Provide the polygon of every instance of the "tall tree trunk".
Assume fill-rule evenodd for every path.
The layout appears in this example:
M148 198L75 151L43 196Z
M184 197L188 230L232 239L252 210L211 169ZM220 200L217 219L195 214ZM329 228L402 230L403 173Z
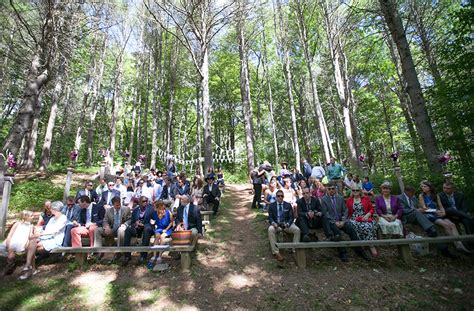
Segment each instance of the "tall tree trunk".
M30 132L28 138L27 148L25 148L25 154L24 161L22 167L24 169L29 170L34 167L34 163L36 156L36 148L38 136L39 125L42 106L41 99L41 95L38 100L37 105L35 108L33 120Z
M150 164L150 169L156 169L156 162L158 147L157 141L158 129L158 118L161 113L161 106L163 83L162 55L162 46L163 48L162 39L163 41L162 28L157 26L157 34L155 38L155 44L153 52L154 60L154 82L153 91L152 114L152 148Z
M362 169L361 164L358 159L357 144L353 130L354 120L352 107L350 90L348 81L346 57L345 56L340 37L339 39L340 34L335 24L334 17L330 15L330 5L327 0L323 8L329 49L334 71L334 76L336 84L336 88L342 110L345 136L347 141L349 151L350 161L354 169L360 172Z
M134 102L132 106L132 115L131 122L132 122L130 130L130 142L129 146L130 160L134 158L134 154L135 156L136 154L138 158L139 150L135 153L134 151L134 147L135 133L138 132L138 128L136 131L137 123L138 125L140 124L136 122L137 114L137 108L139 107L140 99L140 95L139 97L140 91L139 81L140 71L140 64L138 63L136 67L136 73L135 80L136 84L134 89L135 91L135 95ZM138 139L137 140L137 144L139 144ZM140 62L140 57L138 61Z
M33 55L27 78L26 85L23 94L22 102L20 108L2 148L5 152L7 150L17 156L23 139L25 135L29 135L32 125L34 116L34 112L38 104L41 92L48 80L48 69L43 67L42 48L38 47L35 55Z
M288 41L288 22L287 20L288 16L283 16L283 11L282 7L281 0L277 0L277 8L279 23L279 29L280 33L279 44L281 49L283 66L283 70L286 82L286 89L288 98L293 134L293 146L295 157L296 168L301 171L301 166L300 161L301 161L299 144L298 139L297 123L295 109L295 105L293 95L293 90L291 69L290 62L289 50Z
M120 107L121 97L121 86L123 75L123 55L132 31L130 30L127 37L124 41L120 51L118 57L116 64L116 74L114 84L114 89L112 105L112 116L110 130L110 146L109 150L112 163L109 165L113 165L115 155L116 143L116 136L118 115Z
M433 173L442 173L442 166L438 161L439 151L436 139L426 107L424 98L415 67L408 42L405 33L405 31L394 0L379 0L383 15L397 48L401 62L403 75L407 83L407 91L410 97L411 103L413 108L415 124L419 132L422 147L428 162L428 166Z
M397 96L399 100L403 115L407 124L408 131L411 139L415 156L416 161L419 162L419 159L422 155L422 151L420 147L419 139L414 126L413 122L411 105L410 105L408 96L404 91L406 87L406 82L401 72L399 57L397 57L397 52L390 34L389 30L384 26L385 40L387 45L389 49L391 59L396 68L396 72L398 77L398 88L394 91ZM419 164L417 168L420 168Z
M208 46L202 46L201 49L202 60L200 69L201 75L202 108L203 116L204 142L204 169L206 173L210 167L213 167L212 139L212 119L210 103L209 92L209 74L208 51Z
M324 115L319 98L318 90L317 89L316 74L313 69L312 62L313 57L311 56L309 51L307 30L304 12L303 9L303 4L301 0L297 0L296 5L300 38L303 48L305 61L309 75L311 88L311 95L310 99L315 109L321 139L322 139L323 150L326 163L328 163L333 152L332 149L329 137L329 134Z
M168 121L167 126L167 132L166 151L167 155L173 154L173 130L172 132L173 126L173 115L175 103L176 86L178 65L179 50L178 45L178 41L174 39L173 46L173 51L170 56L170 78L169 85L170 83L169 107L167 121Z
M202 147L201 130L202 132L201 125L201 105L200 101L201 97L201 84L197 84L196 87L196 120L197 124L196 131L197 155L198 160L197 161L197 166L199 167L199 171L204 175L203 167L201 162L202 150L201 145Z
M276 127L274 116L273 97L271 83L270 78L268 72L267 50L265 30L265 19L262 13L261 15L262 25L262 42L263 48L262 55L263 53L262 60L263 74L268 90L268 101L272 131L273 144L275 165L279 163L279 151L277 138Z
M41 157L40 162L40 170L42 171L46 170L49 165L51 161L51 148L53 133L57 115L58 104L62 91L62 86L64 82L63 78L65 69L63 65L58 74L56 78L56 82L51 100L51 106L50 113L46 130L43 144Z
M151 53L149 53L149 58L147 63L146 80L146 93L145 102L143 124L144 122L143 133L143 154L147 156L148 156L148 123L149 103L150 85L151 57ZM146 159L144 164L148 161L148 157L144 158Z
M104 36L101 49L102 53L100 57L97 61L99 61L98 72L94 81L92 92L92 104L89 117L89 126L87 132L87 156L86 165L89 166L93 163L93 144L95 128L95 121L97 114L97 108L99 99L99 95L101 91L103 75L104 71L104 65L106 49L108 37L107 32L102 35Z
M246 11L245 5L247 5L245 0L239 2L239 14L237 26L237 36L239 48L240 68L240 91L243 110L245 130L245 137L247 152L247 166L249 175L254 168L255 163L254 152L254 140L252 119L253 121L252 109L250 93L249 72L247 65L248 55L247 48L248 50L245 34L245 19L244 15Z

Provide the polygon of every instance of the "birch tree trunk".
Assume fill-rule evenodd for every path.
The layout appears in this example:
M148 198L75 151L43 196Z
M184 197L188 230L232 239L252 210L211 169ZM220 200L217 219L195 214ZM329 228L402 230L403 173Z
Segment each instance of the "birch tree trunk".
M178 41L174 39L173 45L172 52L170 56L170 68L169 75L170 73L169 84L169 107L167 121L167 130L166 151L167 155L169 154L173 154L173 130L172 132L173 126L173 112L175 104L176 83L177 77L178 60L179 54Z
M292 125L293 139L293 146L295 157L295 161L297 170L301 171L301 164L300 151L298 139L297 123L295 109L295 105L293 95L293 90L291 69L290 62L288 38L288 25L287 16L284 16L281 1L277 0L277 4L278 22L280 35L279 38L279 46L281 50L281 54L283 65L283 70L286 82L286 88L288 99L291 119Z
M114 161L116 145L116 136L118 115L120 107L121 97L121 87L123 75L123 55L132 31L130 30L127 37L124 41L118 56L116 64L116 74L114 84L114 90L112 104L112 117L111 121L110 144L110 149L109 147L111 161L110 166L112 166Z
M309 51L307 30L304 12L303 9L303 4L301 0L297 0L296 5L298 20L298 25L300 40L303 46L304 57L308 72L310 80L311 92L311 101L315 109L321 140L322 138L323 151L326 162L328 164L333 153L329 137L329 134L323 111L320 102L317 88L316 75L313 68L312 61L312 57Z
M328 2L326 0L323 8L325 25L327 36L329 49L333 67L337 93L342 110L345 136L347 141L349 152L350 161L352 165L356 170L361 171L362 169L360 161L358 159L357 144L353 130L354 123L352 114L353 112L352 108L351 97L347 72L347 66L346 59L341 42L339 30L337 29L336 22L337 12L333 12Z
M57 115L58 104L62 91L62 86L64 82L63 78L65 69L62 65L62 70L60 69L56 78L56 82L51 100L51 106L50 113L46 130L43 144L41 157L40 162L40 171L46 170L49 165L51 161L51 148L53 133Z
M245 34L245 19L244 15L248 9L245 8L247 4L245 0L241 0L238 4L239 7L237 29L237 36L239 49L240 69L240 91L243 110L245 130L245 137L247 152L247 166L249 175L254 168L255 163L254 150L253 120L253 117L250 93L249 72L247 65L248 59L248 49Z
M425 101L419 81L409 45L406 37L404 28L395 3L393 0L379 0L383 15L397 48L401 62L403 75L407 83L407 91L410 97L412 108L413 108L415 124L419 133L422 147L428 162L428 166L433 173L442 173L442 166L438 161L439 151L436 139L427 110L425 105Z
M158 147L157 143L158 119L161 113L161 106L163 83L162 55L162 43L163 37L162 33L162 29L159 25L156 30L155 45L153 50L154 62L154 82L153 91L152 114L152 148L150 164L150 169L156 169L156 162Z
M273 96L270 78L268 72L267 50L265 30L265 19L262 13L261 15L262 25L262 44L263 48L262 55L262 65L264 78L268 89L268 103L270 115L270 119L272 128L273 148L274 150L275 164L279 164L279 151L277 139L276 126L274 117Z
M105 62L104 64L107 43L108 39L107 32L102 35L104 36L101 49L102 52L100 57L97 61L99 62L99 68L94 81L92 92L92 104L89 117L89 125L87 133L87 156L86 165L89 166L93 163L93 144L95 128L95 121L97 114L97 108L99 99L99 95L101 91L104 69Z

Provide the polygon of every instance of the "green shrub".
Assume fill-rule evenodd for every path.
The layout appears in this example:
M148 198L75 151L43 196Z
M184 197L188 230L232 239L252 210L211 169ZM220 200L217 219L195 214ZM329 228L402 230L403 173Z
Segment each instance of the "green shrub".
M23 182L13 185L12 192L10 200L9 209L10 212L18 212L24 210L41 211L45 201L49 200L53 201L62 200L64 191L62 187L55 186L49 180L34 179Z

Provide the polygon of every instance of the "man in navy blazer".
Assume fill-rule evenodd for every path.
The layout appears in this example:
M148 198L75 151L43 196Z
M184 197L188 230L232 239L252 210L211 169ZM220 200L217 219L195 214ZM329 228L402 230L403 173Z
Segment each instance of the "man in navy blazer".
M276 233L282 231L293 234L293 242L296 243L300 241L300 230L294 223L294 216L292 206L288 203L283 200L284 195L282 190L278 190L276 193L276 201L269 205L269 221L270 225L268 228L268 235L273 256L279 261L283 261L283 258L279 252L279 250L276 245Z
M87 181L86 183L85 181L84 189L79 190L76 195L75 200L76 204L81 196L87 195L91 200L91 201L97 203L99 199L99 196L98 196L96 191L93 188L93 184L91 181Z
M443 206L445 210L447 218L456 222L462 222L464 226L465 230L467 234L473 234L474 230L474 217L468 214L469 209L467 200L463 194L463 193L455 191L453 182L445 182L443 185L443 192L439 193L438 195Z
M309 231L310 228L316 229L323 228L325 234L328 239L331 235L328 223L325 216L323 215L320 201L316 198L312 197L310 190L307 187L302 189L303 198L299 199L296 201L298 213L298 218L296 222L302 233L302 242L310 242Z
M149 246L151 236L154 234L154 226L150 224L150 220L154 211L152 204L150 204L146 196L141 196L139 199L139 206L135 208L132 212L131 218L126 224L127 227L125 231L124 246L130 246L131 242L131 237L138 237L142 236L142 246ZM131 253L126 253L123 260L123 265L127 265L131 258ZM146 262L147 252L143 252L140 256L140 263Z
M197 235L202 236L202 223L200 211L198 207L190 203L191 199L188 195L182 195L180 201L180 206L178 207L177 214L175 222L177 231L184 230L191 230L192 232L193 240Z
M80 210L81 210L79 206L75 203L76 201L74 197L72 196L68 196L66 200L66 205L62 208L61 213L67 216L67 221L65 229L65 233L63 242L63 246L66 247L70 247L71 245L71 231L73 227L73 222L79 220Z
M115 186L114 182L109 181L107 185L108 189L102 193L101 200L100 198L99 205L104 207L105 208L111 208L112 206L112 198L115 197L121 197L121 193L116 188L115 190Z
M215 178L214 174L209 174L206 179L207 183L207 185L203 187L203 197L204 201L208 204L213 204L213 214L215 215L217 214L220 202L221 192L218 185L215 182Z
M79 219L72 222L73 226L71 230L71 243L72 247L82 247L81 237L89 237L91 246L94 246L94 240L95 232L97 228L102 226L105 213L104 207L97 204L91 201L89 197L84 195L78 199L78 204L81 209L79 213Z

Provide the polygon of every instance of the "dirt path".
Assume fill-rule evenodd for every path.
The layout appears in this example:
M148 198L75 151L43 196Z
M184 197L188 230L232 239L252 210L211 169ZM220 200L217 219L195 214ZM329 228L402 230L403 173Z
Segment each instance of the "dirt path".
M41 307L51 309L62 307L69 309L129 309L144 308L156 310L277 310L312 309L364 309L369 308L384 309L400 307L406 309L444 309L473 308L474 264L473 256L464 256L461 260L452 261L436 255L415 259L415 267L406 267L398 257L396 249L381 249L379 258L368 263L349 252L350 263L341 263L333 250L316 250L309 256L307 269L301 270L295 266L292 253L283 253L286 265L279 267L271 256L266 233L265 214L249 209L251 201L250 187L246 185L228 185L223 198L222 207L218 217L214 219L204 238L200 240L197 254L193 259L191 273L181 273L178 261L165 256L165 262L170 264L171 269L161 273L150 272L143 266L130 265L126 267L91 262L84 271L78 271L72 259L59 263L54 258L43 261L40 265L42 272L27 282L18 282L15 275L0 281L0 309L37 309ZM0 266L5 262L0 257Z

